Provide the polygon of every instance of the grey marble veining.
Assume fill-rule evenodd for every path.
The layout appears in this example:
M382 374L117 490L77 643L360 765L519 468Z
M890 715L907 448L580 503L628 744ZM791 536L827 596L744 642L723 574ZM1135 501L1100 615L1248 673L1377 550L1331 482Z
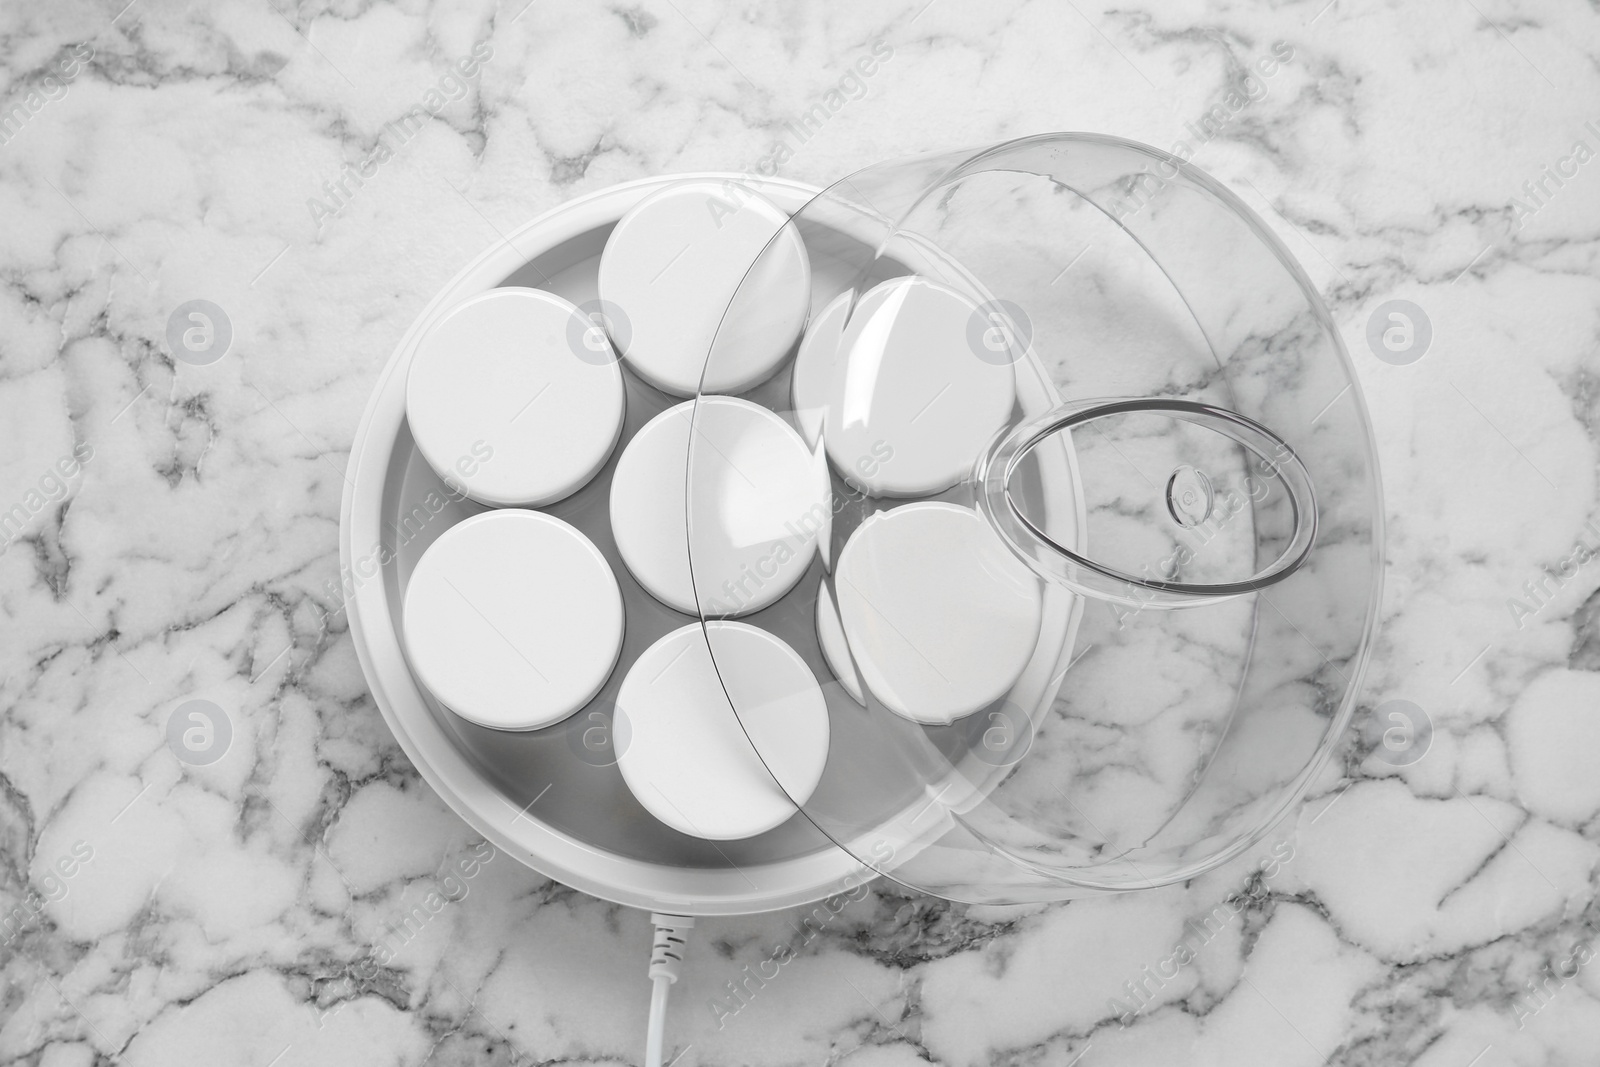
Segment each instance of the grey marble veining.
M1036 909L964 908L874 882L842 907L700 922L668 1033L684 1064L1398 1064L1456 1067L1600 1063L1597 862L1600 857L1600 520L1595 501L1600 412L1600 17L1594 5L1453 0L1100 5L934 2L741 6L654 0L621 8L554 0L445 5L112 2L7 6L0 22L0 584L0 1064L638 1063L648 999L646 917L552 884L482 844L409 767L368 694L337 604L339 503L350 442L374 380L416 312L469 258L539 211L621 180L686 170L765 170L821 185L878 159L1050 130L1102 130L1188 154L1259 212L1318 283L1351 352L1374 420L1388 501L1388 567L1381 635L1355 729L1297 814L1247 856L1187 886ZM169 355L168 315L195 298L224 308L234 334L228 355L203 367ZM167 722L191 698L224 708L232 730L226 756L204 766L175 759ZM1380 360L1368 324L1393 299L1422 308L1432 341L1411 363ZM1430 726L1399 756L1382 744L1396 700L1410 700Z

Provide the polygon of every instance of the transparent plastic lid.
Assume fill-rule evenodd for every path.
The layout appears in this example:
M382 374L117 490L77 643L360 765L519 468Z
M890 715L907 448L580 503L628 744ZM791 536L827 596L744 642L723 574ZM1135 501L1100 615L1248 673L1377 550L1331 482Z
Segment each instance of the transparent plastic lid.
M791 256L797 234L810 260L811 304L803 337L775 373L739 397L779 414L810 449L811 465L772 464L718 427L702 387L688 444L686 531L699 615L816 636L796 648L824 688L833 732L822 780L790 798L830 839L881 874L944 897L975 902L1036 901L1179 882L1222 862L1259 838L1302 792L1348 722L1375 618L1381 565L1381 503L1370 429L1348 357L1317 293L1292 256L1240 199L1191 165L1146 146L1098 135L1060 134L870 167L823 191L795 214L762 256ZM763 321L764 290L779 268L758 259L750 267L707 353L702 383L721 381ZM808 557L811 565L793 591L769 604L761 586ZM717 669L730 672L739 648L706 628ZM762 750L772 731L746 731L781 785L784 753ZM797 511L775 526L771 507Z

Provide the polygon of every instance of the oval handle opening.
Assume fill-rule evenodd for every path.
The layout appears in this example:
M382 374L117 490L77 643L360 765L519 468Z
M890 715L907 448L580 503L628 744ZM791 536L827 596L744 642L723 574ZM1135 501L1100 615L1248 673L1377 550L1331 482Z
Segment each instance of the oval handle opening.
M1310 475L1290 445L1271 430L1239 413L1199 402L1164 398L1078 400L1064 405L1036 420L1018 426L998 439L976 469L977 505L1006 544L1037 574L1093 598L1142 607L1171 608L1201 605L1254 592L1286 579L1306 562L1317 536L1317 508ZM1019 504L1010 483L1030 453L1047 439L1106 417L1137 413L1158 414L1220 433L1250 453L1252 470L1284 488L1293 526L1275 560L1243 580L1205 583L1130 572L1061 544ZM1210 518L1214 501L1212 483L1203 471L1183 463L1165 482L1164 507L1178 527L1194 527Z

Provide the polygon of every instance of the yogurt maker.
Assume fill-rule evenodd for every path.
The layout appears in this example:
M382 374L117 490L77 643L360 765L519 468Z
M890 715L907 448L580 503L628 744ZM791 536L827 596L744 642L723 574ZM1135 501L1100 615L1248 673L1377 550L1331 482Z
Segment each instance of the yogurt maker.
M1348 726L1373 634L1382 568L1382 504L1370 424L1348 355L1313 284L1280 241L1237 196L1183 159L1117 137L1063 132L874 165L822 189L775 177L691 173L630 182L576 198L518 228L467 266L421 312L382 373L355 440L340 526L347 610L359 660L386 721L427 782L487 840L547 876L607 900L682 917L756 912L814 901L879 877L965 903L1042 902L1181 883L1245 851L1299 799Z

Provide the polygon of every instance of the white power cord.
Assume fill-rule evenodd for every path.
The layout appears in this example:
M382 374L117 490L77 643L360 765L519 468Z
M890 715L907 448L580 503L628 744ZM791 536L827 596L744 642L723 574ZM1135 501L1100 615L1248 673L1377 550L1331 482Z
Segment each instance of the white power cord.
M680 976L689 930L695 925L691 917L652 913L651 919L655 926L652 956L648 974L653 983L644 1067L662 1067L662 1062L668 991Z

